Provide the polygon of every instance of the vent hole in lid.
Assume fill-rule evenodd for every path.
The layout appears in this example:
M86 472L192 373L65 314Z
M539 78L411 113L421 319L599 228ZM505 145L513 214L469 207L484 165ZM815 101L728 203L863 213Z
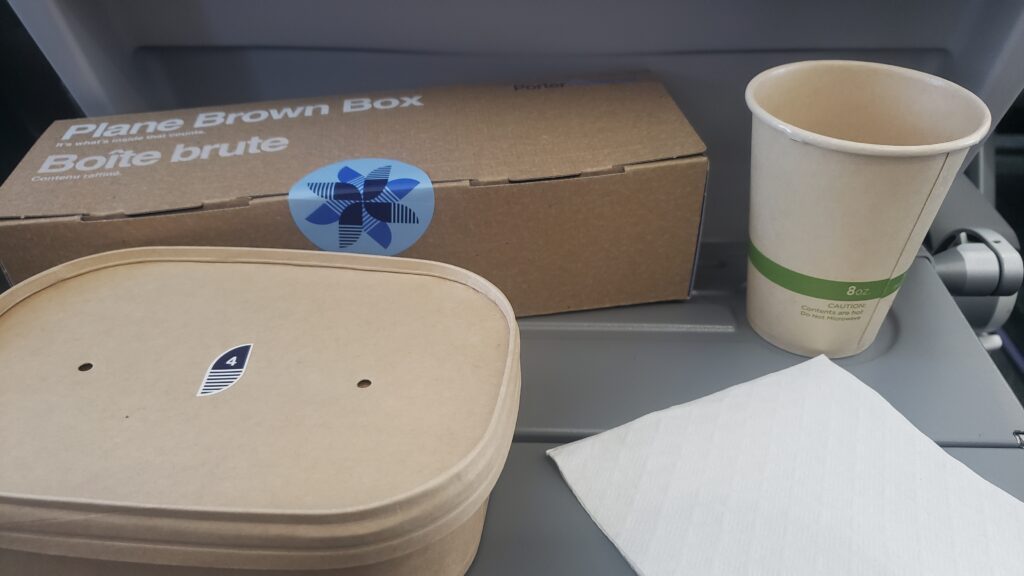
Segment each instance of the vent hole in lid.
M93 368L93 364L87 362L82 364L77 368L81 372L86 372L92 369Z
M370 387L372 383L371 380L367 379L363 379L358 382L357 383L357 387L360 388L365 388Z

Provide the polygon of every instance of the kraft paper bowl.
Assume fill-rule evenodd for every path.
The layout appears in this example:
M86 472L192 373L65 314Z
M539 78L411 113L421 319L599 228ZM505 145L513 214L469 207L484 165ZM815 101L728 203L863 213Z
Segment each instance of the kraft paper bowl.
M0 296L0 398L0 573L125 576L412 576L422 574L461 576L472 562L481 534L488 498L509 452L518 410L520 377L518 328L510 304L492 284L465 270L434 262L321 252L236 248L146 248L100 254L64 264L25 281Z

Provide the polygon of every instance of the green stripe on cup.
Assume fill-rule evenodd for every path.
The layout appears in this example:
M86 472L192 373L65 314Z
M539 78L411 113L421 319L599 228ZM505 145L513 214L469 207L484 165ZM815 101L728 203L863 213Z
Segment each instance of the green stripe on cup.
M893 278L873 281L838 281L822 279L802 274L776 263L762 253L750 242L749 247L749 257L752 264L761 274L774 283L795 293L826 300L843 301L862 301L883 298L896 292L905 280L905 273Z

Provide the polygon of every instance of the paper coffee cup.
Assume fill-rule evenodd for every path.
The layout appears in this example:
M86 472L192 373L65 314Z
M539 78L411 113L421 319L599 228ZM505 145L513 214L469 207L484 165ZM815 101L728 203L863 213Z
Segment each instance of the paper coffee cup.
M991 120L987 107L977 96L956 84L922 72L881 64L850 61L806 61L776 67L758 74L746 87L746 101L753 114L750 228L747 299L747 315L753 329L772 344L796 354L841 357L860 353L872 343L954 177L959 173L968 149L986 136Z

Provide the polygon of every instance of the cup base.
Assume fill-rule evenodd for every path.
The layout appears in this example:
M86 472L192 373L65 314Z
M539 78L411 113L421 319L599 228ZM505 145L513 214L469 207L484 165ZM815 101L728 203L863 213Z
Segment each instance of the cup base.
M857 348L853 350L840 350L838 351L806 346L789 342L779 337L760 327L748 317L748 322L755 333L768 343L784 351L794 354L806 357L813 357L824 354L831 359L837 359L849 357L859 354L865 350L870 346L870 342L866 345Z

